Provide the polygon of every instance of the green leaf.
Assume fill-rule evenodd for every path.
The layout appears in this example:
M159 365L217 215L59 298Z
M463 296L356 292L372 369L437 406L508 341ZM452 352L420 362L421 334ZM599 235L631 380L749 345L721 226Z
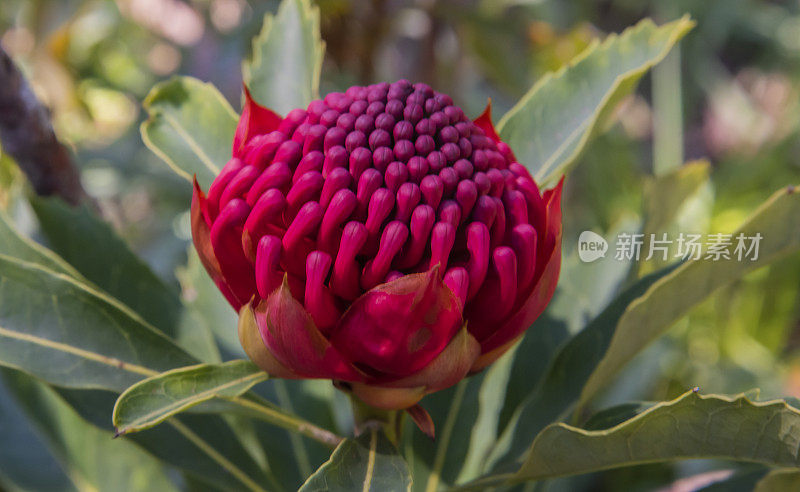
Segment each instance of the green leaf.
M284 428L290 428L297 433L289 433L289 440L277 434L274 427L268 428L268 442L264 442L265 447L272 451L266 458L271 466L274 459L283 460L276 453L284 455L297 446L305 447L301 434L314 439L327 439L329 448L318 445L324 454L312 462L316 466L327 458L331 448L337 445L341 438L315 425L300 419L253 394L242 396L257 383L267 380L268 376L250 361L238 360L220 364L206 364L178 369L155 376L134 385L119 397L113 411L113 421L117 435L128 435L149 429L181 412L197 407L198 412L223 413L240 433L248 428L250 433L243 437L254 437L255 423L252 419L260 420ZM282 465L280 476L283 481L289 468ZM303 477L309 476L313 469L307 464L308 468ZM250 445L259 445L255 439ZM282 447L276 451L276 444ZM307 462L309 456L303 455Z
M277 379L272 381L273 399L282 408L291 413L300 412L308 420L329 428L334 428L331 413L331 394L315 394L314 390L324 388L330 391L333 386L321 380L287 380ZM316 466L329 456L330 450L311 447L296 434L289 434L289 440L296 463L304 478L310 475Z
M504 429L516 410L546 374L559 349L569 336L566 326L562 321L554 319L546 312L534 322L528 330L513 354L513 360L506 388L504 401L498 424L500 432Z
M30 202L39 221L41 230L52 249L93 284L128 306L148 322L170 337L177 337L182 308L181 302L175 290L170 288L139 258L132 252L128 246L115 232L110 225L85 206L71 207L58 198L43 198L31 195ZM50 265L36 261L46 267Z
M60 387L88 389L103 389L119 393L145 377L155 376L176 366L195 365L197 361L116 301L64 275L51 272L39 266L0 256L0 270L2 277L0 284L0 365L16 368ZM186 416L188 422L198 422L196 428L184 423L184 418L169 421L182 439L175 440L175 448L184 449L187 440L250 489L254 478L258 481L259 475L239 469L240 461L233 462L225 458L228 454L216 450L217 445L208 442L198 430L206 431L205 420L195 421ZM299 432L316 437L320 430L274 408L261 406L257 409L272 423L289 422ZM220 439L214 433L210 436L233 453L242 447L235 439ZM223 436L231 437L229 429Z
M555 357L541 382L536 386L519 407L490 455L487 465L490 467L498 463L506 463L514 461L529 447L532 440L540 430L560 417L576 402L585 383L597 364L602 358L609 344L619 320L628 307L659 279L675 269L674 265L643 278L626 290L609 305L606 309L563 346Z
M185 310L174 289L170 288L141 261L116 234L109 225L85 207L71 208L58 199L46 199L34 196L29 196L44 235L63 258L20 234L5 215L0 212L0 253L41 266L54 272L66 274L87 285L100 288L123 302L149 322L177 341L179 345L201 360L211 362L219 362L218 351L207 323L199 322L200 315L190 310Z
M262 371L250 361L235 360L221 364L204 364L172 370L144 380L132 386L119 397L115 406L112 419L118 436L139 431L155 426L170 417L199 404L217 398L231 398L243 394L256 384L267 379L268 375Z
M715 482L700 489L696 492L752 492L759 481L767 475L769 469L762 466L747 466L733 474L726 479Z
M247 475L260 484L272 479L270 474L266 476L243 446L235 430L222 417L214 415L199 415L187 413L169 420L169 424L127 435L122 440L130 440L163 461L186 472L194 478L208 483L221 490L241 490L243 484L249 480L239 478ZM108 391L54 388L60 396L87 421L105 431L110 436L114 435L110 417L119 394ZM274 433L275 427L270 428Z
M230 105L214 86L190 77L180 76L156 85L145 99L143 105L150 117L141 125L141 132L144 143L179 175L190 181L195 173L201 186L207 188L230 157L238 116Z
M421 403L431 416L436 426L436 439L433 441L412 425L407 429L411 435L409 439L413 448L413 457L409 457L414 477L414 490L438 490L440 486L454 483L463 467L469 451L472 437L480 412L480 400L479 395L488 373L484 372L471 378L463 380L451 388L428 395ZM503 384L490 388L496 390L504 390Z
M666 230L678 214L680 210L686 203L702 186L708 182L710 170L710 164L706 159L687 163L674 171L659 177L648 179L645 184L643 194L645 198L645 207L644 214L646 218L645 222L644 231L648 233L660 233Z
M755 484L754 492L782 492L796 490L800 490L800 471L793 469L780 469L772 471Z
M632 91L643 74L663 59L670 50L695 24L686 17L659 27L647 19L617 35L611 35L602 43L594 43L567 66L556 72L543 76L529 91L498 123L500 137L510 145L519 161L529 168L537 182L546 186L557 182L574 162L589 139L599 132L602 125L621 99Z
M411 477L407 465L395 447L381 431L371 429L357 438L346 440L340 444L330 457L305 483L298 492L344 492L357 491L384 492L409 491L411 486Z
M621 367L633 358L636 354L717 289L741 277L747 273L800 249L800 196L792 186L776 193L756 211L746 223L732 235L734 239L740 232L749 237L759 233L763 238L760 243L758 257L755 261L745 258L741 261L731 254L731 260L691 260L654 284L644 295L628 308L620 320L607 351L587 382L581 394L581 406L610 381Z
M660 403L635 417L607 430L589 431L561 423L550 425L537 436L521 468L511 475L488 477L458 490L481 490L491 485L510 484L640 464L683 459L712 458L760 463L772 466L796 467L800 465L798 446L800 442L800 412L783 401L752 402L744 396L701 395L691 390L673 401Z
M82 419L48 387L19 372L4 370L1 375L4 383L27 414L54 453L64 465L70 478L78 490L172 491L177 490L166 475L165 470L159 461L129 441L112 439L113 434L96 428ZM8 443L16 449L25 448L28 443Z
M65 275L52 272L40 266L0 255L0 365L16 368L56 385L67 388L104 389L118 393L145 377L153 376L177 366L196 364L195 360L117 301ZM166 439L162 430L137 434L136 440L153 453L164 453L161 457L227 488L234 479L250 489L257 490L264 477L222 419L210 416L187 416L178 420L172 419ZM102 420L107 423L111 405Z
M244 79L255 101L283 115L296 108L304 108L314 99L318 97L318 89L325 46L320 36L320 21L318 7L312 7L310 0L282 0L276 16L266 15L261 33L253 40L252 57L243 64Z
M548 367L556 347L567 335L562 325L543 316L528 331L520 344L484 371L460 382L455 386L427 396L421 403L436 424L437 436L433 442L411 425L406 434L407 446L413 447L413 453L407 454L414 478L414 490L436 490L444 486L473 479L479 475L487 454L505 424L501 414L506 406L515 408Z
M62 467L48 448L43 438L24 413L24 409L18 404L1 377L3 372L12 370L1 368L0 373L0 442L4 443L0 448L0 490L31 490L66 491L75 489Z
M222 360L219 347L216 342L214 335L209 326L208 321L202 318L198 312L188 307L184 307L175 338L176 343L190 354L195 357L200 361L208 363L220 363Z
M103 389L121 391L143 378L180 366L196 363L191 357L117 301L65 275L52 272L40 266L0 255L0 270L2 277L0 283L0 365L17 368L54 384L67 387Z
M450 469L459 472L450 483L457 483L472 480L480 475L486 457L502 431L500 415L509 392L514 390L514 369L519 369L515 364L518 360L518 355L524 358L520 351L523 344L519 344L515 349L507 353L495 362L485 371L478 390L467 398L467 413L470 413L469 405L476 405L478 411L473 420L463 427L457 422L451 441L449 455L455 456L456 464L448 466L448 462L454 462L448 455L442 475L443 479L451 475ZM457 429L468 428L468 440L464 446L465 456L460 449L460 433ZM536 378L536 367L532 366L530 376ZM545 337L530 337L539 341ZM469 379L477 379L477 375Z
M698 232L707 230L713 203L713 188L709 177L711 168L710 163L706 160L690 161L667 173L646 179L643 190L643 206L644 224L642 229L643 237L642 251L650 251L654 240L678 236L682 232ZM663 255L655 251L653 257L637 264L639 275L648 273L667 263ZM677 244L669 244L666 257L670 258L677 254Z
M634 261L626 258L621 260L616 259L613 252L607 252L606 256L591 263L586 263L580 260L577 249L562 253L562 263L557 286L553 298L547 307L547 316L564 323L567 331L573 335L585 327L587 321L593 319L614 300L629 277ZM640 230L642 221L632 216L626 216L616 222L602 235L609 244L613 244L615 239L619 234Z
M587 431L560 423L549 426L536 439L525 462L514 478L526 480L580 473L635 464L678 459L711 457L783 466L797 466L800 462L797 446L800 441L800 412L782 401L752 402L744 396L701 395L693 390L670 402L663 402L633 418L610 429L601 431Z
M620 404L600 411L594 414L584 423L582 427L587 430L602 430L610 428L632 418L653 406L655 402L637 402L639 401Z
M38 264L55 272L69 275L78 279L82 278L80 274L70 265L56 254L21 234L14 226L11 220L5 213L0 211L0 254L20 259L24 261Z
M194 247L190 246L188 253L188 261L186 266L178 269L177 274L181 284L187 309L196 326L205 326L228 352L237 357L245 357L238 335L237 327L238 315L221 293L208 274L202 264Z

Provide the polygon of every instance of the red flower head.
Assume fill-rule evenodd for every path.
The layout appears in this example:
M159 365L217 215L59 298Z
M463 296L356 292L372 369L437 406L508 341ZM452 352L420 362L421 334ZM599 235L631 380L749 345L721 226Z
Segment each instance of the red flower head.
M351 388L364 402L380 408L399 409L414 406L425 394L450 387L468 374L484 368L510 348L541 313L552 296L560 268L561 216L560 207L561 185L543 193L492 127L489 108L474 122L449 98L427 86L402 80L329 94L282 118L247 98L233 146L233 156L204 195L195 182L192 210L193 239L203 263L229 302L240 312L239 334L246 352L262 369L279 378L329 378Z

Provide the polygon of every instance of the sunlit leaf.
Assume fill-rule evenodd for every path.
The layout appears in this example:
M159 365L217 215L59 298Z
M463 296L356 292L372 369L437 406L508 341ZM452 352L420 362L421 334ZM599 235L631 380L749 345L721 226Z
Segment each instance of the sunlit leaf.
M266 15L260 35L253 39L252 58L243 64L244 79L255 101L283 115L295 108L305 108L309 102L318 96L318 87L325 46L320 36L319 9L308 0L282 0L276 16Z
M792 186L776 193L755 212L747 222L732 235L734 246L739 233L749 238L761 234L757 259L743 257L741 261L734 255L731 247L731 260L700 259L688 261L679 268L653 285L643 296L630 306L620 320L607 351L587 382L581 394L581 402L585 402L610 381L621 367L633 358L636 354L717 289L757 268L768 264L786 255L800 250L800 195Z
M176 77L153 87L143 104L150 117L141 126L142 138L146 145L178 174L190 181L195 173L202 187L206 189L230 157L232 144L238 117L230 105L214 86L190 77Z
M660 176L648 178L645 182L643 192L644 224L641 231L644 235L642 247L642 252L648 260L637 263L639 274L645 274L667 263L677 251L677 245L654 242L678 236L682 231L695 233L707 231L713 203L713 189L710 180L711 164L706 160L698 160L685 163L680 167ZM666 245L667 261L661 250Z
M558 321L564 323L566 331L573 334L584 328L588 320L593 319L614 300L629 277L634 261L632 257L619 259L614 255L613 246L606 251L605 256L588 264L581 260L578 248L563 252L561 269L554 297L548 305L545 314ZM627 216L615 222L602 236L612 246L619 234L637 231L641 228L641 220L632 216Z
M575 161L588 140L598 132L602 123L625 95L629 94L644 73L664 58L673 46L691 29L694 23L686 17L659 27L647 19L618 35L611 35L602 43L594 43L572 62L557 72L543 76L518 103L497 123L501 138L510 145L519 161L529 169L539 183L551 185L558 181Z
M708 182L710 170L710 163L704 159L687 163L671 173L650 179L646 182L644 188L645 205L644 215L646 216L644 230L650 233L656 233L663 232L675 218L688 199L703 185Z

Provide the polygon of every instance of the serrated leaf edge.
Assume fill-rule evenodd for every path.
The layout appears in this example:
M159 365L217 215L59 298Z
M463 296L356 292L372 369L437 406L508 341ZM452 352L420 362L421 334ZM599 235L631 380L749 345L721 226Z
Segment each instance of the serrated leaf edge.
M311 26L315 46L314 53L315 63L312 75L310 96L312 100L319 97L319 88L322 67L326 45L320 34L320 15L319 8L307 0L283 0L279 6L278 11L274 14L269 13L265 15L261 31L251 42L252 50L251 56L242 61L242 71L243 79L249 84L252 79L252 72L261 65L262 45L266 44L276 18L280 17L285 8L289 8L289 2L297 2L301 19L307 19Z
M629 304L616 326L620 325L629 312L636 310L642 304L650 301L650 296L663 285L669 282L696 263L705 260L688 260L671 272L653 283L644 294ZM587 380L584 386L576 408L583 408L592 396L607 382L597 382L599 368L603 367L607 357L617 338L616 329L608 349ZM734 234L749 224L755 218L769 209L772 205L783 197L795 193L795 186L790 186L776 192L751 213L741 226L737 228ZM778 251L771 261L753 266L756 268L765 266L788 252L786 251ZM622 367L617 367L610 375L616 374ZM675 320L663 328L663 331L674 324Z
M625 80L633 76L644 73L664 59L674 46L695 24L688 14L675 21L659 26L654 23L651 19L647 18L619 33L611 33L602 42L595 40L579 54L555 72L549 72L540 78L529 90L500 120L496 126L498 133L502 134L505 125L511 117L522 110L529 100L547 83L562 78L568 70L585 60L595 52L608 46L617 40L633 33L647 29L666 29L669 25L672 31L664 48L658 55L645 64L636 69L618 75L599 103L591 118L581 123L548 160L544 162L534 176L535 181L545 187L556 180L548 175L549 169L575 134L587 128L584 132L575 149L568 157L562 160L561 166L568 166L577 158L591 136L592 130L596 125L601 111Z
M211 88L210 94L219 101L224 109L228 112L234 121L238 121L239 116L230 104L213 84L188 76L176 76L154 85L141 104L148 114L148 118L142 122L139 128L142 139L146 146L161 159L177 174L188 181L192 182L192 176L178 165L152 141L149 135L149 128L156 123L158 118L162 118L182 137L204 165L216 176L221 169L213 163L210 158L189 133L184 130L179 123L172 118L167 116L163 111L155 109L153 105L160 93L164 88L177 83L186 83L204 88Z

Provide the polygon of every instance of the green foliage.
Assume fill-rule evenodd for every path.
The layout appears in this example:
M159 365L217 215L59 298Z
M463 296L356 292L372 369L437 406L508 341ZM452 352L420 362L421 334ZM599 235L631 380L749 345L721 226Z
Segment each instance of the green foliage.
M145 377L157 375L176 366L193 364L195 360L121 304L106 295L63 275L48 271L41 267L0 255L0 269L3 273L0 308L0 365L18 369L54 385L68 388L101 389L120 392ZM240 445L226 433L224 420L171 422L174 431L143 436L141 445L152 451L157 450L161 458L219 483L227 483L232 479L247 484L264 477ZM192 456L198 449L211 457L210 462ZM226 450L227 458L215 450L216 446ZM93 396L73 394L80 399ZM195 430L199 422L202 431Z
M319 30L320 21L319 10L308 0L287 0L282 2L275 16L269 15L265 17L261 32L252 42L252 57L243 64L244 80L256 102L277 112L284 115L295 108L304 108L318 96L318 89L325 48L325 43L321 40Z
M64 387L102 389L122 391L143 377L151 376L177 366L191 364L194 360L163 335L148 325L138 316L117 301L67 276L49 271L40 266L0 255L3 278L0 293L0 365L21 369L47 381Z
M800 485L800 473L795 469L779 469L771 472L755 484L754 492L778 492L796 490Z
M581 391L592 371L605 354L620 321L629 307L638 300L653 284L673 270L676 266L671 266L641 279L615 299L611 304L582 330L568 341L558 352L543 379L524 399L492 452L488 463L492 465L516 460L530 444L534 437L548 424L559 419L577 401Z
M178 334L178 322L182 308L179 297L174 290L167 287L140 258L136 256L107 223L85 206L74 208L57 199L45 199L32 196L30 201L40 224L40 229L55 252L79 272L87 280L121 301L148 322L167 335L174 337Z
M236 360L217 365L200 365L168 371L139 382L126 390L116 402L112 419L118 436L143 430L160 423L172 416L214 398L230 398L238 396L246 392L256 384L267 379L268 375L259 369L250 361Z
M430 413L435 422L437 435L434 441L420 432L414 430L409 439L413 446L413 453L408 458L412 466L415 490L436 490L442 485L454 483L463 467L469 451L473 434L480 434L477 427L480 408L480 395L482 383L488 375L483 374L460 382L452 388L432 394L425 401L425 407ZM497 390L503 386L495 386Z
M303 492L344 492L357 490L367 492L393 492L410 491L412 480L407 465L394 446L380 430L370 429L357 438L344 441L332 454L330 460L321 466L303 485L298 491Z
M776 466L798 466L800 459L796 448L800 440L800 411L781 401L753 403L743 395L731 397L715 395L702 396L692 390L675 400L658 404L631 419L607 430L588 431L561 423L550 425L538 435L520 469L514 474L498 477L489 477L460 490L482 490L488 486L515 483L571 474L578 474L615 467L669 460L695 458L719 458L761 463Z
M40 265L53 271L53 272L65 274L75 278L81 278L80 274L66 262L51 251L28 238L24 236L14 227L9 218L5 213L0 212L0 254L10 256L21 260Z
M608 350L583 389L580 401L585 402L607 383L625 363L716 289L740 278L757 267L766 265L782 257L800 250L800 195L791 187L776 193L741 227L733 235L743 234L749 238L761 233L763 238L757 259L740 261L734 257L730 260L715 261L699 259L689 261L656 284L630 308L619 322Z
M594 43L567 66L555 73L544 75L529 91L498 123L499 134L514 150L516 156L531 172L538 184L551 185L558 181L575 161L589 139L598 133L602 124L624 96L631 92L640 78L654 65L664 58L669 51L695 24L686 17L657 28L650 20L645 20L617 36L612 34L603 44Z
M194 481L225 490L242 488L240 477L250 477L259 482L274 482L273 478L256 459L251 450L245 447L229 419L211 415L195 415L188 414L170 420L168 424L149 430L112 440L113 444L131 441L172 468L179 470ZM61 399L72 408L87 422L104 431L110 440L114 433L110 418L118 394L112 392L93 390L75 390L53 387Z
M681 209L686 203L709 180L710 165L709 161L695 161L687 163L673 172L650 180L645 184L644 195L646 199L644 204L646 221L643 230L654 233L664 232L675 219Z
M485 371L459 383L455 386L428 396L424 404L437 426L437 436L433 442L420 432L412 432L406 438L407 446L412 446L413 452L407 454L414 478L414 490L433 490L462 481L476 478L485 466L485 458L513 412L547 370L558 347L568 336L563 324L544 316L537 321L517 348L503 357Z
M763 193L794 181L798 174L785 168L795 146L791 141L754 166L748 159L734 167L724 161L692 163L652 179L641 166L641 148L618 128L586 158L596 168L583 175L572 174L565 189L565 256L556 302L534 323L522 343L486 370L424 399L438 437L432 442L407 421L399 443L371 426L355 439L337 435L351 435L350 409L327 381L274 381L248 361L221 362L242 355L235 329L236 315L214 286L191 248L188 263L179 268L181 295L132 250L128 241L153 260L153 252L130 238L122 239L90 208L70 208L53 199L31 198L38 234L53 251L29 239L14 226L25 222L25 215L0 213L0 439L40 443L14 456L0 445L0 489L100 490L481 490L644 463L666 463L696 457L759 463L719 483L717 490L790 490L798 487L799 412L781 400L763 403L741 396L686 394L673 401L660 401L685 389L688 376L672 370L664 351L635 358L681 318L694 331L706 326L728 326L715 350L740 354L755 347L756 354L742 363L764 381L792 382L776 369L779 350L793 351L790 323L796 320L798 261L782 259L800 251L800 196L792 188L776 193L739 230L763 235L758 261L692 261L643 265L623 262L590 271L569 253L570 229L601 224L607 237L639 224L643 232L661 232L686 220L686 202L703 201L701 213L712 215L714 228L733 230L764 197ZM564 66L569 55L586 44L595 31L586 25L574 25L567 34L541 32L555 1L504 9L490 1L473 13L452 6L431 6L398 16L431 15L430 38L422 42L435 52L447 45L437 36L448 19L442 11L468 25L474 55L500 73L487 74L513 91L526 84L527 73L545 67L565 66L542 77L497 125L504 139L545 188L571 171L589 142L607 129L619 102L631 95L642 76L665 57L695 24L687 17L659 26L647 20L588 49ZM238 116L219 89L192 77L175 77L154 87L143 102L148 119L141 125L141 140L183 179L195 175L205 190L229 157ZM267 16L242 68L254 100L283 114L318 97L325 45L319 27L334 33L347 3L283 0L276 14ZM643 392L622 382L603 392L627 364L666 366L659 381ZM359 69L365 80L375 67L365 53L375 49L381 65L412 57L387 51L376 37L345 36L368 46L347 54L363 64ZM94 156L128 168L124 188L150 172L124 146ZM332 75L322 81L333 88L349 85L351 74L335 73L346 62L341 55L349 50L331 41ZM452 93L470 110L475 85L485 100L484 78L466 77ZM432 77L457 79L471 59L440 60L442 68L419 72ZM174 201L182 213L188 205L187 186L175 192L161 189L156 200ZM676 344L678 357L694 364L697 340L682 332L688 347ZM138 87L135 66L111 77L124 87ZM657 147L678 153L682 135L660 135ZM530 61L521 42L509 57L503 40L526 39L536 53ZM156 171L146 189L174 187ZM231 100L238 95L239 81L219 85ZM677 62L667 66L665 80L681 80ZM182 217L165 227L186 238ZM579 6L559 6L556 17L567 19ZM105 91L112 114L125 105ZM181 263L186 245L170 235ZM371 9L359 12L358 23L370 24ZM19 199L0 189L0 204ZM103 63L125 65L100 50ZM87 165L86 177L97 171L95 159ZM730 337L731 326L749 325Z
M31 420L17 403L5 383L4 378L0 378L0 441L11 445L0 446L0 483L12 490L43 490L62 491L73 490L69 478L49 449L49 443L40 436ZM13 444L15 443L25 443L24 447ZM1 371L11 371L5 368Z
M210 279L195 250L192 246L188 253L188 259L185 267L181 267L177 273L185 293L187 312L191 313L193 329L198 330L204 325L210 333L211 331L223 349L238 356L245 356L240 344L236 327L238 316L219 292L214 282Z
M114 393L85 391L99 388L120 392L144 377L155 376L169 368L192 364L196 361L118 301L79 280L18 259L0 255L2 265L4 294L0 303L0 336L4 339L0 356L0 365L17 368L61 387L60 392L86 418L99 412L101 416L96 424L108 432L114 396L109 402L106 396ZM264 480L264 476L223 420L216 417L204 416L170 421L171 426L135 436L136 442L166 462L184 469L195 477L227 488L230 483L253 483ZM67 265L57 255L22 239L17 232L6 224L0 244L11 245L2 251L36 259L34 253L56 265ZM285 418L279 411L262 404L250 404L262 413L267 412L267 420L272 423ZM85 389L81 391L68 391L62 387Z
M141 126L141 132L144 143L179 175L188 180L195 176L205 189L228 160L238 117L230 105L214 86L190 77L177 77L155 86L142 104L150 116Z
M47 386L17 372L4 371L2 379L8 389L24 406L24 410L59 458L71 480L80 489L146 491L158 490L167 492L179 490L168 478L162 463L131 442L122 441L118 443L112 440L113 434L99 429L86 422Z
M504 400L497 424L500 431L504 429L516 410L530 393L531 389L539 385L548 372L549 368L562 346L569 338L569 333L564 322L545 314L534 322L529 331L514 351L505 357L512 359L506 384Z

